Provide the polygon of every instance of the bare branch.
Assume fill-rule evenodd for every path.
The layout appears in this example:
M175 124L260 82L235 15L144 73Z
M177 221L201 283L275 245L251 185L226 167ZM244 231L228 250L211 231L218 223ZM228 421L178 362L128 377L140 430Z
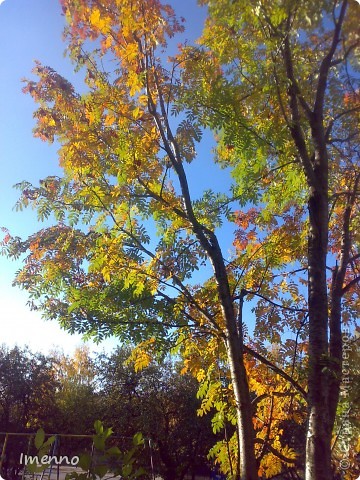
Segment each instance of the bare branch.
M280 309L295 312L308 313L308 309L301 309L293 307L288 307L281 304L279 304L273 301L267 297L257 292L243 289L243 291L242 289L243 294L251 295L259 297L263 299L274 306L280 308ZM236 300L240 298L240 296L238 296L233 299Z
M336 115L335 116L330 122L326 130L325 137L326 141L329 141L332 129L336 121L340 119L344 116L350 113L356 112L360 110L360 106L356 106L356 107L351 108L343 111Z
M332 61L330 66L332 67L337 65L346 61L347 58L354 49L359 46L359 41L356 42L348 47L345 51L342 57L339 58Z
M292 397L294 396L294 392L281 392L273 391L275 392L261 394L252 401L252 405L257 405L258 403L266 398L274 396L281 397Z
M324 100L326 88L327 86L328 74L331 67L331 63L337 47L340 40L340 35L345 16L348 0L344 0L341 6L338 20L334 19L335 25L332 42L328 54L324 58L320 66L319 73L319 79L315 98L314 107L314 113L319 112L323 110Z

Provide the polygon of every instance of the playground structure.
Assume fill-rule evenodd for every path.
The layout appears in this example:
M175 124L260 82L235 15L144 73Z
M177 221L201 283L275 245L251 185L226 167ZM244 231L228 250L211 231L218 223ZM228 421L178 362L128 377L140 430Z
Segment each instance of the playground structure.
M98 456L94 444L92 435L62 434L46 434L46 437L54 436L55 440L49 449L48 456L51 461L48 467L40 473L33 473L29 471L26 464L29 457L33 457L37 455L37 450L34 445L35 433L22 433L0 432L0 448L1 452L0 461L0 476L6 480L64 480L67 473L76 471L79 472L77 465L78 456L85 453L90 454L92 464L96 464ZM156 480L156 476L154 472L154 461L151 440L145 439L142 456L146 464L146 468L150 475L151 480ZM126 437L112 436L108 442L108 446L118 446L121 451L125 451L132 447L132 438Z

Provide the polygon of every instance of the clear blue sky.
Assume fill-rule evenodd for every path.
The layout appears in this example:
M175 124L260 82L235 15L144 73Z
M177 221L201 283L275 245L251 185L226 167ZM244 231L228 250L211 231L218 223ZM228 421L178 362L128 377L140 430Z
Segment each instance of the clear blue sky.
M12 234L24 236L30 234L38 228L34 212L28 211L21 213L14 212L13 207L17 198L17 193L11 186L24 179L35 181L57 171L56 149L32 138L34 104L31 98L21 93L21 78L30 75L34 59L40 59L43 63L52 65L71 79L75 78L70 65L63 57L64 45L61 39L61 34L63 27L60 6L57 0L6 0L0 3L0 56L1 60L0 91L0 225L9 228ZM55 324L43 321L38 313L30 312L26 305L27 297L25 293L16 288L11 287L12 280L19 265L0 256L0 343L23 345L27 344L34 350L48 350L54 345L59 345L69 352L80 342L80 338L72 337L64 332Z
M63 56L65 46L61 37L64 25L64 20L58 0L0 0L0 54L1 58L0 93L0 225L9 228L12 234L24 237L41 228L34 211L15 212L13 208L19 193L11 187L24 179L36 183L40 179L49 175L60 174L57 164L56 145L50 146L32 137L32 130L34 123L32 116L35 106L31 98L21 92L23 77L29 77L36 58L46 65L50 65L76 85L82 80L74 72L70 61ZM30 312L26 305L27 293L11 286L16 271L20 265L0 256L0 343L28 345L35 350L41 349L46 351L56 345L69 352L80 343L80 337L72 336L60 330L56 323L43 321L39 312ZM197 37L201 32L205 11L196 6L196 0L173 0L172 3L179 16L183 16L187 19L186 32L181 40ZM202 176L196 175L189 179L194 186L203 180L205 188L210 175L216 176L208 168L204 169L203 159L200 163L198 173L202 170ZM114 346L114 343L106 343L100 347Z

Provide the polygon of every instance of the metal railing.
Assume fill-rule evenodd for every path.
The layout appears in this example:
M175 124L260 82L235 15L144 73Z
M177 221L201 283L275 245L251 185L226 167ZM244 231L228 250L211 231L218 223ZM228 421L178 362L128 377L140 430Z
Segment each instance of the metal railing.
M93 435L68 434L56 433L53 434L46 434L46 438L54 436L55 440L51 448L51 453L50 457L65 457L61 451L63 445L69 447L69 442L62 444L61 439L76 440L83 444L81 448L91 454L91 458L94 459L95 451L93 440ZM0 447L2 437L4 437L1 450L0 463L0 475L2 474L3 468L7 460L7 453L10 449L9 446L11 439L16 437L24 439L23 446L25 447L21 453L29 458L29 455L34 452L34 441L36 433L20 432L0 432ZM39 480L52 479L60 480L62 466L57 462L55 463L53 459L48 467L40 475L30 474L33 479ZM154 465L152 443L150 439L145 439L144 447L147 451L151 479L156 480ZM132 437L111 436L111 442L123 443L123 447L132 442ZM29 477L29 473L26 468L26 465L20 466L20 456L18 465L19 473L16 475L18 479L21 473L21 480L25 480ZM90 440L85 449L83 440ZM74 449L73 444L68 451ZM76 470L76 466L72 466L72 470Z

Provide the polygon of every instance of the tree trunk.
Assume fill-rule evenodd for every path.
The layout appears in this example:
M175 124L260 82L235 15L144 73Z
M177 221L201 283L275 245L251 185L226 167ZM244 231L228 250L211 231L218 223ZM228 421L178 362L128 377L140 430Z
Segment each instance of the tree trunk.
M241 326L238 328L235 311L225 267L220 247L214 234L210 238L211 248L209 256L213 267L217 284L221 307L226 326L225 335L225 344L228 360L236 405L238 437L239 441L239 459L240 469L239 480L258 480L254 445L254 440L255 436L252 419L252 409L249 388L243 355L243 339L241 331Z
M173 161L180 183L188 219L192 225L193 231L207 255L212 265L216 282L222 314L225 322L225 343L229 364L236 405L239 446L240 473L237 480L258 480L254 444L255 437L252 420L252 410L248 383L243 356L243 338L238 329L234 303L230 288L229 281L220 245L214 232L204 227L197 221L192 207L186 175L181 162L174 159ZM167 151L171 159L172 151L169 147ZM175 140L171 138L172 143L176 144Z
M339 4L339 13L334 28L330 46L319 67L317 85L314 98L313 109L306 101L299 88L293 63L293 55L290 34L293 17L289 14L287 26L289 34L285 36L282 50L287 76L290 83L288 90L291 121L289 128L304 169L310 191L308 206L309 218L308 251L308 298L309 320L309 360L308 383L308 423L306 445L306 457L305 476L306 480L328 480L332 478L331 461L331 437L339 395L342 345L341 332L341 298L342 280L346 267L336 279L336 271L333 280L336 284L332 291L330 319L329 314L328 288L326 275L328 246L329 214L328 181L329 165L324 124L324 115L325 97L329 74L336 51L341 39L341 32L347 7L347 0ZM311 142L307 142L303 128L304 120L311 128ZM330 330L330 343L328 336Z
M242 348L237 334L227 330L226 347L234 393L236 403L237 415L237 424L239 444L240 475L238 479L245 480L258 480L254 447L254 432L252 420L252 411L249 390L243 358Z
M313 125L313 137L315 145L314 172L315 184L311 186L311 192L308 206L309 212L308 259L309 344L308 400L308 423L306 447L306 461L305 476L306 480L328 480L332 478L331 463L331 443L332 423L329 417L329 381L331 374L331 368L329 359L328 320L328 303L326 269L326 263L328 247L328 165L326 147L322 141L322 122L320 118L317 123Z

